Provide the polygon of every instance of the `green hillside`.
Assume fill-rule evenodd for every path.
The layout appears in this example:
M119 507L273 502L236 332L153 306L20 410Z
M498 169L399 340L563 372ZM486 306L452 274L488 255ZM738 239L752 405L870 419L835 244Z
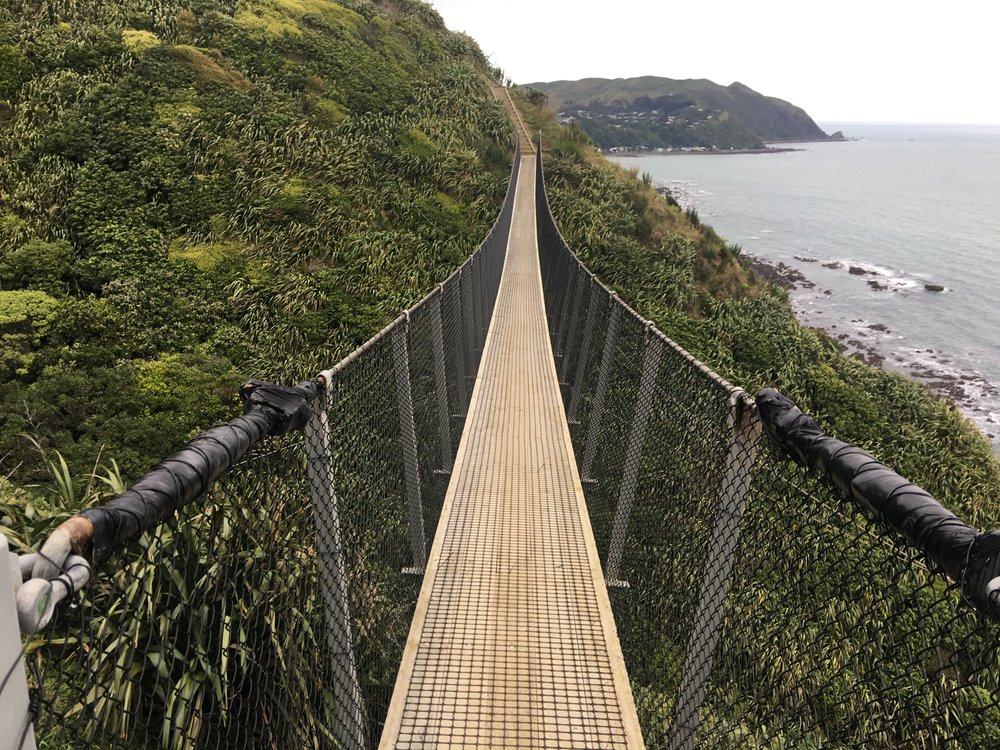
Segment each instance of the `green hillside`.
M115 459L126 478L135 478L197 431L237 412L236 388L248 376L295 382L333 364L449 274L481 241L502 203L513 145L513 129L485 83L492 71L473 40L447 31L437 13L424 3L309 0L124 0L77 0L55 4L16 0L0 8L0 264L0 476L53 486L31 438L51 457L57 449L78 478Z
M666 148L700 147L707 148L761 148L768 142L823 140L829 138L802 109L780 99L764 96L738 82L725 87L704 79L678 80L652 76L623 79L590 78L581 80L531 83L527 86L545 93L551 106L565 119L575 119L601 148L625 147Z

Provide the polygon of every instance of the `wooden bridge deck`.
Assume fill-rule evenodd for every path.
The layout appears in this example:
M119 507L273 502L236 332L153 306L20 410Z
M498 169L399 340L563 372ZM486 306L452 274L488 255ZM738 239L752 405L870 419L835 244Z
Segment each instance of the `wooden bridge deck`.
M422 748L642 748L639 726L570 441L547 330L536 241L534 208L535 156L529 150L522 158L506 265L473 396L397 680L380 748L407 750Z

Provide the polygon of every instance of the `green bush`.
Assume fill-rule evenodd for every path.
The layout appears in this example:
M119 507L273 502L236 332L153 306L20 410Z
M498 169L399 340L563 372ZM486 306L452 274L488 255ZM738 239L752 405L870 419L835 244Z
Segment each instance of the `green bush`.
M478 244L499 209L508 175L513 130L485 83L485 59L472 41L449 33L434 10L418 2L402 3L390 14L372 4L315 0L257 0L234 7L209 0L107 3L85 0L45 10L26 2L0 7L0 99L10 100L0 131L0 285L13 318L3 337L3 378L0 382L0 452L23 460L18 476L33 482L45 474L38 455L25 448L18 433L30 430L48 450L60 450L76 475L84 472L103 445L130 478L176 447L176 442L232 412L232 390L217 386L222 378L262 377L292 382L332 364L445 277ZM200 387L180 387L169 404L156 400L142 383L167 362ZM143 409L147 396L160 407Z

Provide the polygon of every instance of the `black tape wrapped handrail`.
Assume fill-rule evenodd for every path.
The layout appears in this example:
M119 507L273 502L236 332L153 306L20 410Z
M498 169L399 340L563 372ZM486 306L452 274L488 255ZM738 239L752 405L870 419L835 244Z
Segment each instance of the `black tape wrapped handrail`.
M982 532L967 525L922 488L911 483L862 449L826 435L815 420L801 411L790 399L774 389L764 389L757 394L756 403L766 433L779 450L798 464L823 473L834 487L883 525L901 535L960 586L963 598L976 609L1000 620L1000 531Z
M280 386L258 381L249 381L241 387L240 394L244 404L244 414L196 436L177 452L159 463L125 492L104 505L86 509L60 525L49 537L41 549L32 574L36 578L48 578L60 573L63 562L69 554L82 555L95 565L145 531L155 527L177 510L201 496L221 476L244 457L252 447L265 437L283 434L293 429L302 429L311 412L311 403L321 387L318 381L305 381L293 387Z

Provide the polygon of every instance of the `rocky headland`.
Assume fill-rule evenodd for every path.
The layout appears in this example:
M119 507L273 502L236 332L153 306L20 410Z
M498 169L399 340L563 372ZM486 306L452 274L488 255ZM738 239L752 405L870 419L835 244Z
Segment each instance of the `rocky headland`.
M773 144L844 140L843 133L826 134L803 109L778 98L766 96L739 82L724 86L705 79L679 80L653 76L622 79L590 78L572 81L535 82L525 85L530 92L546 99L562 122L575 122L602 150L614 152L626 151L675 153L772 153L781 149L771 148Z

